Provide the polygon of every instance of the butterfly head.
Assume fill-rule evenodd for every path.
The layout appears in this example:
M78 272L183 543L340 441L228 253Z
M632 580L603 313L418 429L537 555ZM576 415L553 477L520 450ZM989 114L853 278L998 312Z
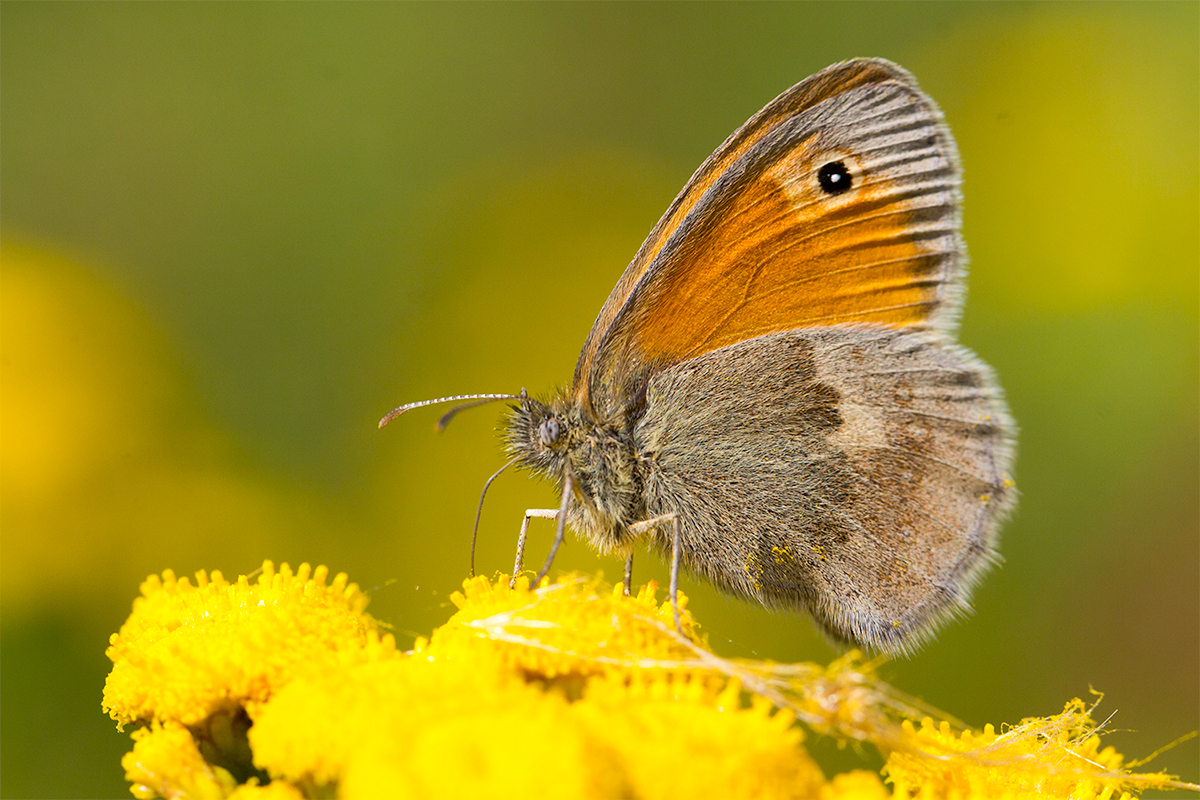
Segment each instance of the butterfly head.
M566 461L575 426L570 421L566 403L560 396L547 404L530 397L523 389L518 404L513 406L506 428L506 441L509 452L518 459L519 464L549 477L557 477L561 475Z

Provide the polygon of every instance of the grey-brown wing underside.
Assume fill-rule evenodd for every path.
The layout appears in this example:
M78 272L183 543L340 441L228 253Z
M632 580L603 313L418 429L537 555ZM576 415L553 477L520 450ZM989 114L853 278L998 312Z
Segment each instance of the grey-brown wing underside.
M992 561L997 528L1012 504L1013 424L991 370L970 353L930 332L899 331L879 326L849 326L780 333L740 342L661 371L650 379L647 409L634 434L644 464L649 514L678 513L683 521L684 564L725 589L768 605L806 609L832 637L882 650L904 650L918 643L942 620L966 608L973 583Z

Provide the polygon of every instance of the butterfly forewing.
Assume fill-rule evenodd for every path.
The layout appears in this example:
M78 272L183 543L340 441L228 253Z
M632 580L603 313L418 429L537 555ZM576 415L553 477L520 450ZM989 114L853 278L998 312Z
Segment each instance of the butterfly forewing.
M832 67L789 90L737 131L697 173L655 229L603 308L576 368L575 395L600 411L626 403L622 390L641 385L649 372L739 341L782 330L860 322L910 328L944 327L955 316L963 254L959 236L957 155L936 106L916 88L910 76L892 64L860 60ZM833 172L843 183L831 187L827 177Z
M610 294L586 340L575 370L574 383L581 399L587 400L587 382L585 377L589 372L598 347L633 289L662 248L701 199L732 164L782 121L791 118L841 92L857 87L893 80L911 81L909 74L890 62L876 59L858 59L833 65L792 87L762 109L730 136L697 170L656 225Z

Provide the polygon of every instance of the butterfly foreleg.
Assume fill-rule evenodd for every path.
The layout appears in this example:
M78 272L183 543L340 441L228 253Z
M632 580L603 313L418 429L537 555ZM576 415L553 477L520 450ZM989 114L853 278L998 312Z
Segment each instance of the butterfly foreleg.
M678 586L681 555L681 526L677 513L668 513L643 521L635 523L629 526L630 533L636 535L652 529L660 527L670 523L672 527L672 553L670 587L670 594L676 628L681 635L685 635L682 626L678 600ZM626 580L626 590L628 594L631 575L632 553L627 561Z
M514 584L523 567L523 558L529 523L532 518L541 518L554 519L558 517L559 511L555 509L526 509L519 535L515 562L510 583L510 589Z
M536 586L547 574L564 539L568 505L573 492L574 480L569 468L564 476L562 496L559 508L555 514L557 521L556 535L550 551L544 564L534 580Z

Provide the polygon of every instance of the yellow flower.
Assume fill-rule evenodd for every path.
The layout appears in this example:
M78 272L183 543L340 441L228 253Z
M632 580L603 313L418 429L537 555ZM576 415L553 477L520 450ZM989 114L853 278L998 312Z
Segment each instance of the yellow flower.
M114 664L105 684L103 707L119 724L176 721L188 726L199 725L218 712L245 707L248 711L301 672L337 670L343 660L395 653L392 636L379 637L377 623L363 612L368 599L341 573L327 586L328 569L303 564L295 575L285 563L277 573L267 560L254 584L245 575L231 585L219 572L197 573L194 587L186 577L177 579L171 571L146 579L132 614L118 633L111 637L107 654Z
M697 636L695 620L683 609L684 636L675 630L670 603L656 601L653 583L632 597L583 577L531 588L527 580L471 578L452 598L459 611L405 655L364 611L365 597L341 575L328 587L325 568L274 571L269 561L255 584L197 575L197 587L168 573L147 580L131 616L108 650L115 664L105 691L105 707L118 722L149 724L135 733L135 748L123 761L137 797L293 800L303 797L466 797L532 788L561 797L819 798L823 800L881 800L888 797L971 798L1042 796L1115 799L1120 791L1179 785L1164 775L1133 775L1112 748L1100 750L1088 710L1076 700L1059 717L1027 721L1007 733L954 731L945 723L911 724L926 709L876 679L869 664L853 653L827 667L726 660L715 656ZM884 771L894 796L879 775L859 770L827 779L805 750L796 720L840 738L873 743L890 755Z
M1119 792L1121 788L1157 788L1169 785L1172 777L1162 773L1132 775L1122 768L1124 759L1112 746L1102 749L1087 707L1078 698L1067 703L1062 713L1052 718L1031 718L1001 735L989 723L982 732L954 732L948 723L925 718L917 728L910 720L902 723L908 738L908 749L891 754L883 770L899 795L926 798L981 797L1011 798L1064 797L1080 800L1129 798L1133 795Z
M682 664L693 654L673 629L670 603L656 604L651 588L634 597L600 590L593 581L575 581L531 591L523 578L513 588L476 577L452 598L460 610L406 659L362 665L340 674L313 675L294 681L263 708L249 734L257 764L294 783L320 786L338 782L340 798L467 796L494 792L496 787L553 785L558 796L603 798L621 796L806 797L824 782L823 775L798 744L801 735L788 714L774 714L766 702L742 709L738 690Z
M226 769L208 764L188 729L176 722L156 723L133 732L134 749L122 758L127 780L131 781L131 793L139 799L162 797L185 797L197 800L221 800L236 789L237 782Z

